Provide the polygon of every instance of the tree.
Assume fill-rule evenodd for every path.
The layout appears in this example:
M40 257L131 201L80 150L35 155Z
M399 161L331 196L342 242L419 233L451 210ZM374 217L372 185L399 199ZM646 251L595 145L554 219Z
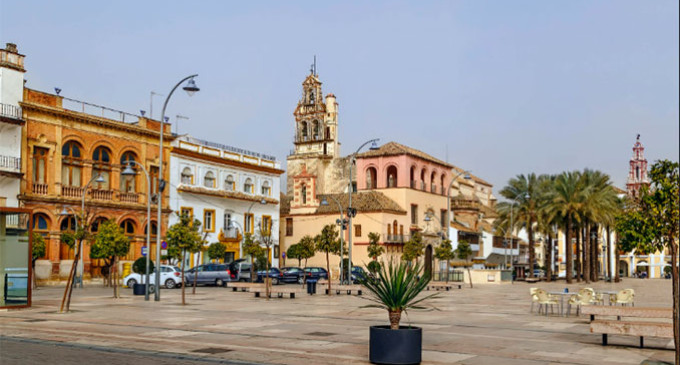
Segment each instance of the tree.
M185 272L185 256L187 252L198 252L203 247L203 239L199 233L201 222L186 215L180 215L180 221L169 227L166 237L167 237L168 249L173 248L180 252L181 252L181 275L182 305L186 305L185 296L185 282L184 278Z
M616 228L620 236L619 243L619 248L626 251L633 249L650 252L667 250L671 257L672 294L673 298L673 320L675 351L675 363L680 365L680 279L678 265L678 257L679 249L678 241L680 218L679 181L679 163L666 160L654 162L649 173L651 180L650 188L642 187L639 200L628 206L625 212L617 219Z
M141 257L139 258L133 262L132 269L133 272L141 275L145 275L146 273L146 257ZM149 260L149 272L151 273L154 271L155 267L153 260Z
M62 243L66 244L71 249L75 248L76 252L66 285L60 308L60 312L69 311L72 292L77 268L80 257L80 254L83 240L90 238L89 229L88 216L84 213L76 217L76 222L82 222L76 226L76 232L65 232L60 236Z
M119 298L118 281L118 274L117 265L119 257L127 255L130 247L129 240L125 235L123 228L118 225L114 220L108 220L100 224L90 251L90 257L94 259L104 259L108 266L114 268L110 273L113 279L113 298Z
M470 288L473 288L472 280L470 270L470 266L469 261L472 257L472 250L470 244L466 241L459 241L458 245L455 251L455 255L457 258L465 261L470 283Z
M438 260L442 261L446 261L446 269L445 273L446 277L446 281L448 284L449 278L448 272L450 265L450 260L455 258L455 252L454 252L451 244L451 240L444 239L439 246L435 248L435 256Z
M412 262L418 258L423 255L424 247L421 234L416 230L411 236L411 237L404 245L403 249L402 260Z
M378 260L379 258L385 251L384 247L379 245L380 234L375 232L368 233L369 243L367 250L368 256L372 259L367 266L369 272L375 275L381 266Z
M297 259L298 261L298 268L301 264L302 256L301 248L299 244L294 244L290 246L286 252L286 257L292 259Z
M335 226L331 224L328 225L324 226L321 233L314 238L316 245L315 244L316 251L323 252L326 254L327 271L329 273L328 282L328 295L331 295L331 288L329 256L331 254L340 255L340 242L338 237L339 235L337 231L335 230Z
M243 254L248 255L251 261L251 281L255 281L257 271L260 270L260 265L261 258L265 256L264 251L260 244L252 233L245 233L243 241Z
M300 252L301 258L305 260L305 268L307 265L307 260L315 255L316 248L314 238L308 235L302 237L298 244L300 247Z
M43 236L39 233L33 232L32 237L32 261L31 261L33 276L32 284L35 289L37 286L35 271L35 265L36 261L45 255L46 251L46 244Z
M210 245L207 250L208 257L213 260L222 259L226 254L226 247L223 243L219 242L215 242Z

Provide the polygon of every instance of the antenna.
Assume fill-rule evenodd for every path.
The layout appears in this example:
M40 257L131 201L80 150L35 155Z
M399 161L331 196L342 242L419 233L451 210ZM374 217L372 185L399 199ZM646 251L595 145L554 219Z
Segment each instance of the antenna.
M177 114L176 117L176 127L175 134L178 134L179 120L180 119L190 120L188 119L190 118L182 115Z
M314 72L313 72L315 76L318 76L317 72L316 59L316 55L314 55L314 61L313 68Z

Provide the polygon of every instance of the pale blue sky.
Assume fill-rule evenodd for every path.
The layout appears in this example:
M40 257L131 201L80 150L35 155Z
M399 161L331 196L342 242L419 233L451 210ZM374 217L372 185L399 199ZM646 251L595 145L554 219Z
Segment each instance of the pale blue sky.
M294 121L292 114L314 54L325 93L334 92L340 105L340 138L344 155L351 152L366 140L377 136L384 143L394 140L446 160L467 169L493 183L495 192L501 189L510 177L520 173L550 173L588 167L609 173L618 186L623 187L636 133L641 133L649 162L661 158L678 159L679 142L678 1L376 1L372 2L212 1L182 2L162 1L0 1L0 43L15 42L26 57L27 87L48 91L61 87L61 95L135 113L149 109L150 90L165 94L181 78L195 72L201 92L190 99L184 93L173 96L167 115L183 114L192 119L180 121L179 132L276 156L283 165L292 144ZM155 97L154 113L157 118L163 98Z

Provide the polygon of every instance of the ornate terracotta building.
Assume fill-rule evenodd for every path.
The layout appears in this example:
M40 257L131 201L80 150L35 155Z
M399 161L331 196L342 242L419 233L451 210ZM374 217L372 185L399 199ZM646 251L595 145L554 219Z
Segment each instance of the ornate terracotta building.
M33 230L44 235L47 242L46 256L37 264L36 273L39 279L67 275L75 253L60 241L61 232L75 230L77 224L83 224L75 217L81 214L81 202L84 195L86 222L94 233L102 221L113 219L123 228L131 240L130 253L123 260L133 260L141 256L141 248L145 243L145 233L149 226L146 211L148 196L158 193L159 122L108 108L74 100L53 94L24 88L21 106L26 124L22 139L21 162L24 173L19 199L22 205L33 210ZM148 192L145 175L138 166L132 166L140 173L133 177L121 175L125 162L133 160L143 165L150 174L152 192ZM89 258L89 241L84 245L84 275L98 275L102 263ZM170 144L174 138L170 133L170 125L165 124L165 136L164 161L170 161ZM167 226L169 188L165 189L163 201L165 213L161 227L163 232ZM151 215L151 237L157 233L156 215ZM164 180L168 180L168 165L164 162ZM103 182L94 181L97 176L102 176ZM153 237L151 252L155 252Z
M649 185L649 181L647 177L647 171L648 165L647 161L644 157L644 148L640 141L640 136L638 133L633 149L633 155L629 163L629 171L626 186L628 194L634 197L638 196L640 187L644 185Z

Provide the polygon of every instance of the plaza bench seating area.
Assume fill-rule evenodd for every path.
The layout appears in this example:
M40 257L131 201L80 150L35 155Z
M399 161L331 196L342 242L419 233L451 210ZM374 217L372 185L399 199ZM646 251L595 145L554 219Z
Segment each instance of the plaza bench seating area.
M432 281L427 284L426 290L435 290L439 291L440 290L444 290L448 291L456 286L458 289L462 289L462 285L453 283L439 282Z
M238 282L228 282L227 285L228 288L232 288L232 291L236 292L237 291L245 292L250 291L252 292L253 289L260 289L260 288L264 289L264 284L262 283L239 282Z
M296 296L296 294L300 294L304 292L304 291L296 287L295 288L289 287L272 287L269 291L269 297L272 298L275 296L279 298L282 298L287 295L290 299L294 299ZM256 288L251 288L250 292L254 293L254 297L261 297L266 295L266 288L264 286Z
M673 338L673 330L672 323L667 320L672 320L672 308L650 308L615 306L589 306L582 309L582 313L590 316L590 333L602 333L602 345L606 346L608 342L608 334L620 335L639 336L640 340L640 348L644 347L644 337ZM596 319L595 316L602 317L616 317L616 319Z
M336 295L342 294L343 293L347 293L345 294L350 295L353 293L360 296L362 293L363 287L360 285L334 285L336 286L331 286L331 291L335 291ZM325 293L328 294L328 288L325 288Z

